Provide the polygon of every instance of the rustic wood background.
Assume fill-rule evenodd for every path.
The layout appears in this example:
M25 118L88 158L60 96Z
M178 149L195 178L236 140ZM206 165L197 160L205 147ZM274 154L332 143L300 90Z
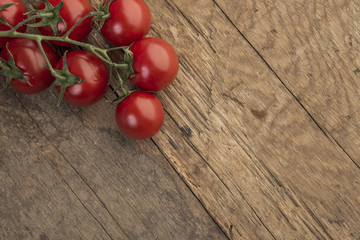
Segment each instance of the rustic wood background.
M87 108L74 107L64 103L56 109L56 98L48 91L38 95L26 96L8 89L0 94L0 239L287 239L360 239L360 2L356 0L297 0L291 1L261 0L147 0L153 19L150 35L165 39L177 49L180 62L179 76L173 85L158 94L166 110L165 124L159 134L146 141L131 140L118 131L114 118L115 106L108 103L116 96L110 90L105 98L95 105ZM103 46L109 45L94 31L87 41ZM37 5L39 0L26 1L29 10ZM100 0L93 0L94 5L98 7Z

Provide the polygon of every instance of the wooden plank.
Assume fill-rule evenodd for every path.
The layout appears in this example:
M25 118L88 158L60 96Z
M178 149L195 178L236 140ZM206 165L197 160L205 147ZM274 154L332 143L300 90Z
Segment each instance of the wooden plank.
M327 138L293 96L267 67L213 1L157 1L149 3L152 12L153 24L151 35L160 36L173 44L178 51L181 64L178 80L168 89L158 95L163 102L167 112L165 126L153 141L137 142L129 140L116 131L113 120L113 110L103 101L91 108L80 109L62 105L60 109L53 109L54 100L48 93L37 96L19 96L19 102L13 99L12 91L7 92L0 106L11 118L1 118L1 128L7 135L1 134L1 152L11 160L0 164L5 170L2 174L19 171L19 166L29 164L31 169L40 159L49 159L44 171L31 175L25 168L18 174L19 180L1 176L15 186L12 192L2 190L1 216L11 216L0 223L2 232L13 238L33 235L42 239L55 238L59 235L104 238L111 236L115 238L180 238L219 239L222 235L195 199L177 179L163 156L167 159L230 238L237 239L359 239L359 171L332 139ZM20 185L21 176L31 179L37 187L41 181L46 183L32 194L38 198L27 198L19 192L29 188ZM54 192L54 196L65 195L55 207L48 193ZM18 208L27 213L34 209L34 215L17 216ZM102 43L94 33L89 41ZM161 192L175 191L167 198ZM10 211L7 207L10 202L15 202ZM7 103L16 107L14 113ZM22 158L28 152L30 159ZM18 166L10 165L19 160ZM58 205L67 206L57 210ZM30 115L23 114L26 109Z
M111 106L105 99L93 107L83 108L72 107L66 104L56 108L56 98L48 92L37 95L27 96L19 94L14 94L12 90L8 89L0 94L0 239L162 239L227 239L222 232L151 141L133 141L120 134L114 120L115 106Z
M153 18L153 35L161 37L174 44L179 54L181 66L177 81L160 95L168 113L163 131L154 138L155 142L230 238L239 239L356 239L360 237L359 188L359 170L333 139L328 137L318 126L304 109L273 73L233 25L214 1L207 0L195 1L168 1L152 1L150 6ZM167 9L161 8L166 3Z
M82 109L64 104L56 108L56 99L48 92L31 96L16 94L10 88L0 94L0 132L0 239L26 239L30 238L53 239L117 239L226 239L225 235L151 141L133 141L124 136L118 131L114 118L115 106L111 106L105 99L94 106ZM37 6L37 1L25 2L29 10ZM111 91L106 95L113 97Z
M286 2L270 0L264 1L240 1L226 0L216 2L235 25L276 73L285 86L289 89L327 135L332 138L343 150L359 169L360 167L360 51L360 2L343 0L329 1L318 0L306 1L299 0Z
M1 192L0 203L0 235L2 239L55 238L60 235L66 238L89 238L93 236L99 239L109 239L108 231L103 229L103 225L98 222L98 217L82 205L83 201L79 198L80 194L75 192L75 186L84 185L83 181L73 184L78 175L71 175L69 169L59 168L59 161L64 161L63 157L54 148L40 132L38 127L34 124L24 108L11 91L5 91L0 95L1 101L1 136L0 140L1 149L0 188ZM116 235L126 238L125 233L119 228ZM85 192L87 188L84 188L82 196L90 196ZM113 220L107 223L115 229ZM95 201L95 205L99 205L99 201ZM30 101L33 105L37 101Z

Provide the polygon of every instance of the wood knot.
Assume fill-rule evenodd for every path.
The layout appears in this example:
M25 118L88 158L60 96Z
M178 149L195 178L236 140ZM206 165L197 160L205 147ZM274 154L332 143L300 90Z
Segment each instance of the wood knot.
M5 164L5 161L2 159L0 159L0 169L2 169Z
M171 146L176 150L178 148L174 141L171 139L168 140Z
M229 238L232 239L233 239L233 226L234 225L230 224L229 231Z
M260 120L263 120L261 121L265 120L266 116L267 116L267 112L264 110L258 110L250 109L251 112L253 116Z
M49 240L48 236L46 234L42 233L39 238L41 240Z
M349 34L345 36L345 42L349 47L353 47L353 36L350 34Z
M358 67L357 69L353 71L355 75L360 76L360 69Z
M189 126L185 125L184 126L180 128L183 134L184 135L189 138L192 136L192 131Z

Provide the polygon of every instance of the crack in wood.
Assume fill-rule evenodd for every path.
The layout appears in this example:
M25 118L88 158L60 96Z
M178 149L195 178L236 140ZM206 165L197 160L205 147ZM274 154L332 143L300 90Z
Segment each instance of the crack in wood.
M105 204L91 187L86 180L77 170L66 158L59 149L52 145L51 143L51 145L62 157L66 162L75 172L92 192L102 205L106 211L125 235L129 238L127 234L108 209ZM46 135L40 127L33 118L29 112L21 101L15 93L14 95L21 105L34 124L40 131L43 136L50 142L50 141ZM76 194L67 182L63 177L63 175L59 169L58 168L57 164L51 162L56 168L59 173L59 174L63 180L73 193L78 197ZM88 212L93 216L93 215L87 207L82 203L80 199L78 199ZM104 228L105 232L108 234L107 230L105 229L103 225L99 222L99 223L103 229ZM95 219L98 221L96 218Z
M151 230L149 226L147 226L147 225L131 205L131 203L130 205L126 199L127 206L128 205L133 212L143 224L145 227L151 234L154 238L155 240L156 238L154 234ZM130 240L130 237L126 234L125 230L121 227L120 223L118 223L108 209L105 204L91 187L87 184L91 190L92 190L95 195L103 205L103 207L107 210L109 214L117 224L123 231L128 237ZM96 132L95 129L90 122L85 119L84 121ZM80 177L82 177L82 174L81 176L79 172ZM101 138L100 135L99 138ZM74 170L76 171L75 168ZM85 180L84 181L87 183Z
M236 198L232 192L227 185L223 180L213 168L206 160L196 148L190 141L189 139L183 136L183 137L185 141L202 160L209 168L215 175L216 177L222 184L232 196L235 200ZM270 230L256 212L255 210L250 204L242 193L243 192L239 191L240 194L243 199L253 212L259 221L274 239L276 239L276 238ZM215 218L212 214L206 207L202 200L198 198L186 181L183 179L184 182L202 204L205 209L227 236L227 237L231 239L230 232L228 233ZM175 167L171 161L168 157L156 143L153 139L152 140L157 147L164 156L173 167L175 171L177 171ZM165 110L166 113L175 124L180 130L182 129L180 126L172 116ZM239 230L233 226L234 229ZM241 235L240 232L239 235ZM272 173L271 174L273 177Z
M228 232L224 230L220 223L207 208L203 202L197 195L188 183L183 177L180 173L179 175L180 177L184 183L194 196L206 212L209 216L223 233L227 238L227 239L231 240L232 238L229 237L227 233ZM156 146L159 151L164 157L175 172L178 173L178 172L174 164L169 158L166 154L156 142L152 137L151 140L155 146Z
M301 107L307 114L316 125L321 132L330 140L330 138L335 142L338 147L342 150L347 157L356 167L360 169L360 165L358 165L354 159L347 153L343 146L341 146L339 142L324 128L323 128L299 99L289 88L285 83L270 65L261 54L239 29L231 19L220 6L216 1L217 0L212 0L215 4L221 11L223 14L242 37L256 53L261 59L264 63L275 76L281 83L285 88L297 102Z
M327 236L329 239L333 240L332 236L328 233L327 229L317 216L315 214L308 206L304 201L300 200L303 206L305 206L305 209L310 215L314 220L320 227Z
M115 240L114 239L107 230L97 217L95 216L94 215L86 206L81 200L74 190L71 187L65 179L63 179L64 182L70 190L75 196L77 199L86 210L95 220L101 227L111 240Z
M210 44L209 40L205 37L206 35L194 25L191 21L176 5L174 6L171 4L170 4L168 0L164 0L164 1L171 12L175 10L180 13L183 18L187 21L191 28L195 30L195 32L199 34L207 44L213 53L214 54L216 54L217 53L213 46Z

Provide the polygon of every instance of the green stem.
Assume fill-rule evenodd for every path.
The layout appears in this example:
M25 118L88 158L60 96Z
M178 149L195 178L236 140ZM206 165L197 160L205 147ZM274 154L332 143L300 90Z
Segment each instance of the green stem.
M129 95L130 93L126 88L125 90L124 83L124 82L117 68L115 68L116 76L120 84L120 87L122 92L125 97ZM105 54L105 58L109 60L110 60L110 58L106 52ZM111 70L112 72L112 67Z
M33 16L29 17L25 19L21 22L19 23L14 27L10 30L8 31L13 32L14 32L19 28L25 24L37 18L37 16Z
M122 49L120 50L123 50L129 48L129 46L121 46L119 47L115 47L107 49L105 50L108 52L118 50Z
M115 69L116 75L120 83L120 88L122 92L125 96L128 96L129 94L129 92L126 88L125 90L124 83L124 82L120 74L117 69Z
M32 16L24 20L18 24L12 29L7 31L0 31L0 37L4 36L11 37L19 37L32 39L36 41L56 41L70 43L87 49L97 56L103 61L115 68L127 68L129 64L123 63L116 63L112 62L110 58L103 58L107 55L108 49L104 49L82 42L77 41L69 38L69 36L74 29L83 21L88 18L94 16L100 16L105 14L102 12L91 12L85 16L75 24L62 36L46 36L34 34L15 32L18 28L30 21L37 18L39 16ZM124 47L116 47L111 50L126 48Z
M73 30L86 19L90 17L96 16L100 16L105 14L102 12L90 12L73 25L63 36L66 40L67 39Z
M129 66L128 65L127 63L116 63L112 62L110 58L108 57L107 53L107 49L104 49L98 48L92 45L91 45L88 47L84 46L84 47L89 49L90 53L91 52L100 58L101 60L110 65L113 67L117 68L121 68L125 69ZM98 53L100 52L101 54Z
M53 76L56 77L57 75L56 70L55 72L48 58L42 45L41 40L36 40L37 43L45 59L47 65Z
M36 34L29 33L25 33L17 32L16 30L27 23L39 17L35 15L27 18L18 24L10 30L6 31L0 31L0 37L14 37L31 39L36 41L45 59L47 65L49 69L54 77L59 77L55 70L53 68L48 58L42 45L42 41L55 41L69 43L87 49L99 58L104 62L110 66L110 72L115 67L116 76L120 84L120 88L124 96L124 98L128 96L132 91L127 90L124 85L124 81L120 74L118 70L119 68L127 70L129 67L129 63L118 63L112 62L111 58L109 57L108 52L123 49L126 53L126 50L130 47L126 46L119 47L115 47L108 49L100 48L90 44L82 42L77 41L69 38L69 36L74 29L82 22L86 19L90 17L97 16L103 16L105 12L91 12L85 16L75 24L62 36L48 36Z
M108 59L103 57L107 54L107 49L100 48L90 44L73 40L65 36L47 36L34 34L17 32L13 32L10 30L8 31L0 31L0 37L16 37L32 39L36 41L54 41L70 43L87 49L109 65L111 65L116 68L127 68L129 64L125 63L113 63L109 57Z

